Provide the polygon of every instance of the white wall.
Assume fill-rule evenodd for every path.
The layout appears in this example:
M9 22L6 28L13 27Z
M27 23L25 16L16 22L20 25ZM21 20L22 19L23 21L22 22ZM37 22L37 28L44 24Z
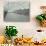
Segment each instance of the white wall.
M22 34L23 31L25 35L27 31L27 33L31 30L30 23L31 22L4 22L3 19L3 12L4 8L3 10L4 4L7 3L3 0L1 0L0 3L0 33L2 34L3 33L4 35L4 29L6 25L15 25L17 28L19 32L19 37L21 33Z
M4 0L1 0L0 3L0 32L1 34L4 33L4 29L6 25L15 25L17 28L19 32L18 34L20 37L22 33L24 36L32 36L30 35L36 32L36 29L41 29L46 30L46 28L44 28L40 27L35 18L36 15L41 13L40 8L40 6L45 5L46 5L46 0L30 0L30 22L4 22L3 19L3 12L4 2L5 4Z

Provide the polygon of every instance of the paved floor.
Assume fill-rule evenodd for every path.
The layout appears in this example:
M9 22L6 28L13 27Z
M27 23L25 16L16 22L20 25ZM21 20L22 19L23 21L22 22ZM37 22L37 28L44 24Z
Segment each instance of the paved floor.
M30 17L29 19L29 16L21 15L14 13L8 13L5 18L5 21L9 21L18 22L25 22L29 21Z

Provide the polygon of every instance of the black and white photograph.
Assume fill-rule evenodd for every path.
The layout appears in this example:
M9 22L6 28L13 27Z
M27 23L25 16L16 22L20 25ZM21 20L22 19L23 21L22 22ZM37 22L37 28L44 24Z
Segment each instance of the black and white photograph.
M24 1L18 0L16 1L12 0L14 1L8 0L7 0L4 6L4 21L9 22L29 22L30 20L30 12L29 14L30 10L30 4L28 0L22 0Z

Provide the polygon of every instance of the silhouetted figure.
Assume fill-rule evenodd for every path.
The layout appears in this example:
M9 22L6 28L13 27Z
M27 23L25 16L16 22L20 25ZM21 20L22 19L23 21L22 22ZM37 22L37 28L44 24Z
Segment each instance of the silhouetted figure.
M4 20L8 12L6 11L4 11Z

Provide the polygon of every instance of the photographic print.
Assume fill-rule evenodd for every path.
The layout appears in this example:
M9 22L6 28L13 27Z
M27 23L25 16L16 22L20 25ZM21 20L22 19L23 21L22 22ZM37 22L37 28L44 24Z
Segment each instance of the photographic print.
M8 0L10 1L7 0L4 6L4 21L11 22L29 22L30 21L30 17L29 12L30 9L29 6L30 8L29 4L30 4L28 0L22 0L24 1L19 0L21 1L16 0L18 1L14 1Z

